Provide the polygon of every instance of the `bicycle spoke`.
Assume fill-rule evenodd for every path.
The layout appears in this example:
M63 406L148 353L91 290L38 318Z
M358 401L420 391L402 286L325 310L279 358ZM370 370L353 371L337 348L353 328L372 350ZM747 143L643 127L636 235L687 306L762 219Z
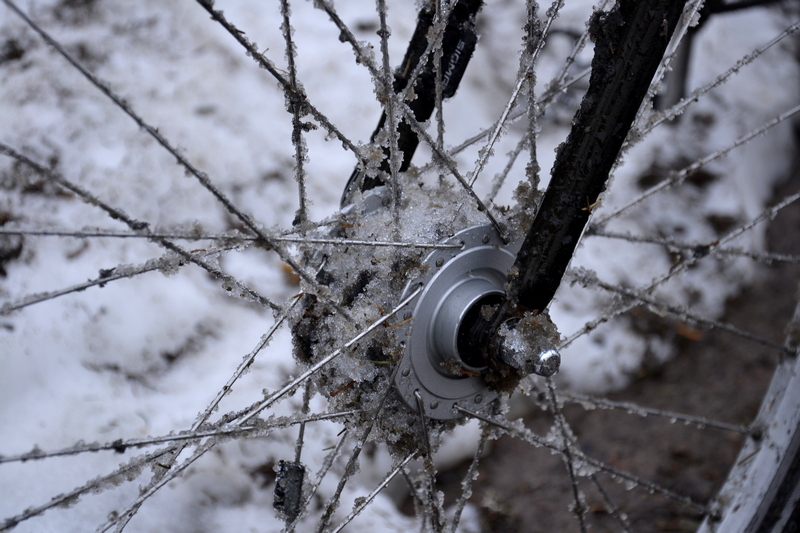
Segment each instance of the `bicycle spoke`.
M80 442L70 447L51 451L45 451L36 447L30 451L22 454L6 456L0 455L0 463L23 462L102 451L113 451L117 453L123 453L129 449L140 448L173 442L183 442L188 444L209 437L240 437L255 438L264 437L277 428L283 428L294 425L302 426L312 422L337 419L351 416L360 412L360 409L340 412L326 413L319 413L300 417L296 416L273 417L268 421L259 421L251 425L236 426L232 427L225 424L213 424L206 429L207 424L202 424L200 429L194 429L171 435L128 439L119 439L112 442L102 443L84 443Z
M202 252L206 254L213 254L234 249L241 249L258 240L258 237L239 234L214 234L167 232L154 231L149 234L132 233L110 230L87 230L75 231L56 229L46 230L22 228L10 228L0 227L0 235L43 236L85 238L101 237L143 239L156 238L161 239L198 241L202 240L217 241L225 246ZM463 245L435 242L388 241L353 239L304 237L272 236L273 241L288 243L310 245L318 244L342 247L357 246L384 247L414 249L460 249Z
M290 21L290 9L288 0L281 0L281 13L283 21L281 27L285 42L285 54L288 62L290 91L286 91L289 102L289 110L292 114L292 142L295 148L295 177L298 186L299 208L293 224L303 226L308 218L306 203L307 198L306 189L306 173L304 167L304 162L306 158L307 148L303 135L304 127L301 121L301 114L304 102L298 97L302 92L298 86L295 63L297 51L292 36L293 31Z
M650 237L606 231L592 227L587 230L588 235L626 241L636 243L647 243L661 246L670 250L677 250L697 256L704 255L711 243L705 244L692 243L671 238ZM780 253L764 253L754 252L743 248L725 247L716 249L715 255L719 258L729 258L744 257L768 265L776 263L787 263L796 264L800 263L800 256Z
M625 516L620 511L617 505L614 504L609 495L602 485L600 483L595 474L591 474L590 478L595 486L601 494L602 496L608 511L619 523L625 533L631 533L632 531L630 524Z
M713 257L726 244L760 223L772 218L782 209L800 199L800 191L787 197L777 204L764 210L761 214L737 228L730 231L723 237L708 245L705 254L688 257L683 257L671 268L669 273L651 282L647 287L639 289L639 293L645 295L650 294L659 286L687 271L691 266L708 257ZM581 337L591 332L603 323L632 309L636 304L624 301L615 303L603 310L596 319L587 322L584 326L567 337L559 344L559 349L565 348Z
M171 468L167 470L160 476L154 476L152 481L141 492L138 498L124 510L111 519L105 524L96 530L99 533L107 531L112 527L116 525L115 531L119 532L122 531L144 502L153 495L170 481L183 473L183 471L215 446L216 440L209 440L202 444L199 444L192 455L176 466L171 464Z
M153 259L142 265L137 265L125 268L113 267L106 269L100 269L100 275L95 279L53 291L29 294L15 301L9 301L0 306L0 315L6 315L26 307L74 293L79 292L91 287L103 287L106 283L134 277L140 274L162 269L174 268L175 256L165 255L158 258Z
M474 185L489 158L492 154L496 143L500 136L507 127L510 113L517 103L518 98L523 88L527 88L528 98L527 112L530 124L529 129L535 133L530 140L532 163L536 161L535 142L536 118L539 112L534 92L536 77L533 68L544 46L545 41L554 20L558 15L563 2L555 1L547 12L547 18L542 26L537 17L538 4L532 0L528 0L526 7L528 13L526 43L526 49L520 59L520 65L516 83L511 95L494 127L490 136L483 148L479 152L479 158L473 171L468 174L470 187ZM530 180L535 187L537 180Z
M625 480L648 491L656 492L665 497L686 505L705 515L709 515L713 512L710 507L696 502L691 498L677 493L667 488L641 478L631 473L619 470L603 462L581 453L580 459L589 466L607 473L613 477ZM456 409L466 415L478 419L503 430L510 436L527 442L536 447L544 447L561 454L565 453L563 448L519 425L512 426L508 424L474 412L457 405Z
M399 178L399 173L401 158L398 143L398 130L397 115L395 109L396 101L393 96L392 85L393 78L388 49L389 30L386 21L387 8L384 0L376 0L380 24L379 30L381 57L381 71L375 75L381 76L375 82L388 92L384 95L385 101L385 112L387 119L387 129L389 140L389 149L390 189L392 193L392 204L394 223L393 238L398 239L400 234L401 226L400 212L402 195L402 188Z
M484 426L481 436L479 440L468 469L461 483L461 494L456 502L450 532L456 533L462 513L467 501L472 496L472 484L478 477L478 467L489 437L488 429Z
M562 457L568 472L571 485L574 506L572 511L580 526L581 532L585 533L587 528L585 521L585 515L588 510L585 507L583 496L579 489L575 469L572 447L576 446L575 439L559 407L555 389L552 379L548 377L546 383L548 391L549 405L554 418L563 443L563 449Z
M662 82L679 47L684 38L689 27L696 18L703 4L703 0L690 0L684 4L683 12L678 20L672 37L653 77L650 83L646 96L638 110L636 116L630 129L635 131L638 124L644 120L652 106L652 99L659 90ZM620 154L624 153L621 148ZM666 37L666 28L664 31Z
M681 115L692 103L696 102L707 93L728 81L734 74L738 74L743 67L752 63L765 52L791 35L797 32L800 28L800 22L796 22L787 28L766 44L757 48L743 57L712 81L705 85L696 89L689 95L668 109L655 114L644 127L634 129L622 151L635 144L634 139L639 140L643 138L658 126L666 121L670 121Z
M36 162L4 143L0 142L0 153L9 156L33 169L44 177L79 196L86 203L102 209L113 219L122 221L132 230L146 235L156 243L186 260L199 266L224 283L223 287L235 296L250 299L274 310L279 310L279 306L260 294L214 266L208 262L178 246L167 239L158 237L151 234L148 223L133 219L120 210L111 206L77 185L68 180L56 172Z
M692 424L699 428L711 427L747 435L753 433L750 427L728 423L701 416L690 415L667 410L651 408L637 404L626 402L616 402L600 397L595 397L572 393L559 393L557 398L561 401L567 401L581 405L585 409L592 409L597 408L623 411L629 414L643 417L650 415L662 417L672 422L681 421L687 424Z
M591 273L583 272L574 274L572 279L577 281L585 286L598 287L621 296L638 304L643 305L656 311L671 315L682 321L697 324L704 327L720 329L779 351L784 351L783 345L727 323L690 313L683 307L664 303L649 297L642 293L604 282Z
M436 471L435 465L433 461L433 454L430 435L427 425L424 402L419 392L415 390L415 396L418 413L418 417L422 435L422 440L424 448L423 452L423 472L426 485L427 499L427 504L430 511L431 526L433 531L440 533L445 525L443 520L444 512L437 497L435 485Z
M136 457L107 475L95 478L67 493L55 496L47 503L34 507L29 507L20 514L5 519L0 530L9 530L26 520L38 516L51 509L68 504L73 504L78 501L80 497L90 492L96 493L116 487L120 478L138 474L147 464L173 452L177 447L177 445Z
M290 83L278 70L270 60L265 57L247 37L245 33L229 22L222 12L213 8L213 0L196 0L210 14L212 19L216 21L245 48L249 56L272 75L280 84L285 91L302 103L303 109L308 111L328 133L336 138L357 157L360 163L365 164L365 159L358 148L334 126L332 122L314 106L308 100L303 94L299 94L293 91Z
M763 134L768 130L800 112L800 104L781 114L759 127L746 134L727 146L718 150L695 162L658 183L627 204L600 218L593 224L599 227L634 207L639 205L649 198L658 193L683 182L687 178L703 167Z
M398 466L394 468L372 492L361 500L352 511L337 527L333 529L331 533L338 533L358 515L366 506L370 504L379 493L384 490L389 483L397 474L401 472L414 456L415 452L407 456Z

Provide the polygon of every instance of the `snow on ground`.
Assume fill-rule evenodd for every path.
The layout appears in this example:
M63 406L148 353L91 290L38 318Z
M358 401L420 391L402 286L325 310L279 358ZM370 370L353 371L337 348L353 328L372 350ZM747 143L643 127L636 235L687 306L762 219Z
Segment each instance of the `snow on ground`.
M188 267L175 272L152 272L50 300L0 317L0 455L68 447L80 440L101 442L163 434L189 427L273 323L273 314L252 303L231 297L200 268ZM277 84L194 2L26 1L22 8L123 97L244 211L268 228L289 228L298 208L290 120ZM0 11L0 140L57 169L61 174L136 219L166 231L195 228L215 234L241 226L138 127L4 6ZM130 524L131 531L273 531L283 524L272 512L271 468L276 460L293 458L296 429L287 429L270 439L237 440L216 448L146 504ZM795 103L798 70L783 44L696 105L676 128L659 130L628 153L597 216L624 204L640 192L637 182L644 173L683 165L720 148ZM664 195L608 228L710 243L720 235L709 220L742 222L758 214L788 167L791 142L786 124L707 169L719 179ZM293 24L297 37L299 77L310 100L353 141L367 142L380 113L367 71L357 64L326 15L308 2L295 2ZM19 258L8 261L0 285L2 303L78 284L118 265L140 265L165 253L157 246L139 239L25 236ZM494 122L511 91L517 66L524 7L506 2L489 2L480 26L481 44L456 98L446 104L446 143L453 146ZM126 231L126 226L3 157L0 163L0 219L12 227L82 230L97 228ZM562 382L591 392L622 386L646 356L669 357L667 340L636 336L624 317L573 343L563 354ZM130 450L0 465L0 516L7 518L111 470L138 453ZM706 83L748 51L779 33L782 17L766 11L722 17L704 30L693 60L690 87ZM640 286L670 268L671 259L662 249L597 238L587 241L572 265L592 268L604 281ZM307 134L310 217L315 221L334 213L355 159L320 129ZM713 315L754 271L747 262L706 263L664 289L662 295L681 305L693 297L703 311ZM147 471L139 479L22 523L16 531L83 531L105 521L111 509L124 509L150 477ZM221 413L243 409L296 374L289 333L283 328L219 407ZM277 303L299 292L274 254L248 248L219 258L222 268ZM281 69L287 69L277 5L241 0L216 3ZM567 337L608 304L609 296L578 287L560 292L551 315ZM413 29L416 7L411 1L390 3L390 57L396 66ZM339 14L378 54L377 19L370 2L338 2ZM538 148L541 167L548 170L568 126L569 107L548 110ZM353 529L399 531L412 527L387 496L380 496ZM319 464L342 426L328 422L308 425L303 462ZM348 513L360 487L373 487L390 467L390 458L377 453L346 492L341 510ZM548 79L572 44L562 35L545 48L539 79ZM569 2L554 27L581 31L592 2ZM492 158L477 189L483 195L506 161ZM339 459L319 491L331 495L345 462ZM472 169L478 146L456 156L461 168ZM278 404L273 413L286 416L299 408L299 398ZM508 134L494 150L499 156L512 149L518 138ZM738 244L757 247L762 235L759 229L744 236ZM472 453L469 447L453 446L443 461ZM511 202L512 183L502 189L497 204ZM182 244L191 250L212 246L202 241ZM312 400L312 411L325 410L320 397Z

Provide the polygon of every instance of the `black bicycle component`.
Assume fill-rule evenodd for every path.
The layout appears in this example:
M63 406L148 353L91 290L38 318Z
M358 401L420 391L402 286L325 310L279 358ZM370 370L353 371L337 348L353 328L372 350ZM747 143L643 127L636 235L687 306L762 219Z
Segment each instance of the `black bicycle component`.
M476 15L482 6L483 0L458 0L451 10L442 41L441 77L443 98L451 98L456 91L473 53L477 40L474 22ZM396 71L393 88L396 95L405 90L428 45L428 34L433 25L435 14L432 8L423 8L418 15L418 22L400 68ZM436 77L434 65L434 54L430 52L425 66L420 72L414 84L415 99L405 101L418 122L428 121L436 105ZM386 184L381 174L389 174L389 147L383 147L384 156L376 175L368 175L364 169L355 168L348 181L341 200L342 207L348 204L352 193L359 188L362 192ZM406 171L420 140L406 121L401 120L398 125L398 148L403 154L400 172ZM373 143L385 126L386 115L384 111L370 139Z
M302 488L305 472L305 467L301 464L296 462L280 461L278 464L278 468L274 493L273 507L286 516L288 522L294 521L300 513L302 496Z
M578 111L566 143L561 147L552 171L551 180L536 216L523 244L512 271L519 274L509 276L508 296L511 303L533 310L543 311L551 300L559 285L601 192L605 189L608 176L661 60L683 9L685 1L665 0L651 0L635 2L621 1L612 11L593 17L592 34L596 43L589 87Z
M511 317L520 317L527 311L538 313L544 311L556 292L599 196L605 188L608 176L661 60L683 10L685 1L663 0L648 0L639 2L621 1L609 12L596 14L590 23L595 49L589 87L574 120L568 139L559 149L549 185L508 278L506 300L490 320L481 319L471 325L473 344L489 351L488 359L498 362L497 333L502 324ZM502 364L495 370L504 374L508 371Z

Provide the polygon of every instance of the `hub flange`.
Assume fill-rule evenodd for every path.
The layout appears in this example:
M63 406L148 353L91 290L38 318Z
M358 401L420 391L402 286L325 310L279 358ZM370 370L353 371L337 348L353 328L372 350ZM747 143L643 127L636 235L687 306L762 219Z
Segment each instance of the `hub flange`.
M473 410L491 402L498 394L488 388L481 375L487 366L479 355L478 347L470 346L466 336L459 334L460 326L467 316L476 313L490 313L490 307L502 301L507 273L514 263L518 245L515 241L507 246L493 227L487 225L470 227L458 233L446 242L463 244L460 250L448 249L436 250L425 258L424 263L428 268L426 273L406 287L403 298L422 284L423 290L413 304L414 310L406 319L413 318L397 332L397 339L404 344L404 353L394 385L404 400L412 409L417 410L419 405L414 392L419 392L427 417L444 420L462 417L453 407L457 404Z

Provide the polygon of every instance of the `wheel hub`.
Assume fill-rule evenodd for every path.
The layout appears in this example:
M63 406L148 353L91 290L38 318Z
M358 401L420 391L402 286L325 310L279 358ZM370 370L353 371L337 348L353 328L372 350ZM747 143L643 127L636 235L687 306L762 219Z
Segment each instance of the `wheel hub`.
M470 344L466 335L461 334L460 327L472 314L489 312L489 307L502 302L507 273L514 263L518 244L505 245L493 226L474 226L461 231L447 242L462 243L462 248L456 251L449 249L435 251L425 258L426 273L406 287L404 297L422 285L423 289L414 304L414 310L403 318L410 320L397 335L405 350L394 385L406 403L415 410L419 409L420 398L426 417L445 420L463 416L453 408L457 404L474 409L489 404L498 394L489 389L481 375L487 366L477 347Z

